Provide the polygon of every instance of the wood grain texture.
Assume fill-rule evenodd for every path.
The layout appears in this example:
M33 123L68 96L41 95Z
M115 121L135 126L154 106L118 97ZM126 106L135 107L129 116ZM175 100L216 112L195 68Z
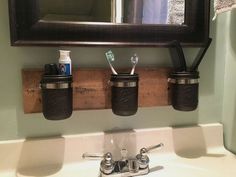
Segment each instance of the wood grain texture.
M89 69L73 69L73 109L76 110L103 109L108 109L111 107L110 98L111 95L110 90L109 81L111 73L110 69L96 69L93 68ZM137 68L135 72L139 74L139 107L146 107L163 106L170 105L168 93L168 85L167 78L171 68ZM23 89L24 111L26 113L33 113L42 112L42 104L41 91L39 87L40 81L43 73L43 69L23 69L22 72ZM121 70L118 72L123 72L126 70Z

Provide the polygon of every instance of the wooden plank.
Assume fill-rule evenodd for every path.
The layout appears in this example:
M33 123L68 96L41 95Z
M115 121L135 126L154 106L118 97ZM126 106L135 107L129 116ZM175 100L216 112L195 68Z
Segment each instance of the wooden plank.
M111 73L110 69L98 69L93 68L89 69L73 69L73 109L76 110L101 109L108 109L111 107L110 98L111 94L110 91L110 87L108 83ZM163 106L170 105L168 93L168 85L167 78L171 68L137 68L136 71L139 75L140 78L139 83L139 107L144 107ZM41 91L39 87L39 84L43 73L43 69L23 69L22 72L23 89L24 111L26 113L33 113L42 112L42 104ZM123 72L126 70L119 70Z

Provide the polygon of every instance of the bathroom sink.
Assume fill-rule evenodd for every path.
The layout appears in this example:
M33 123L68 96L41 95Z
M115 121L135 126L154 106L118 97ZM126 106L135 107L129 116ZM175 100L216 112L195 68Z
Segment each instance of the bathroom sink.
M178 163L177 159L174 160L175 162L163 160L159 160L151 159L153 160L150 166L150 173L145 177L202 177L225 177L223 173L219 172L223 169L218 168L210 169L209 166L202 167L197 164L182 163L180 159ZM85 161L78 164L72 164L64 167L55 173L51 174L55 169L56 172L57 166L50 166L25 169L20 171L15 175L18 177L36 177L34 176L41 177L43 176L52 177L99 177L99 169L100 161ZM235 170L231 177L235 177L236 171ZM155 162L158 161L158 163Z
M49 174L50 171L53 171L53 166L42 167L33 168L28 169L16 174L17 177L43 177L41 176L53 177L99 177L99 163L98 161L96 162L85 162L78 165L72 165L65 167L58 172L53 174ZM166 163L162 163L162 165L151 165L150 169L150 173L144 176L149 177L200 177L209 177L213 176L216 177L220 177L217 173L206 169L193 166L187 164L183 164L173 163L169 162L168 164Z
M164 128L135 130L114 132L103 132L91 134L74 135L40 139L32 139L9 141L0 141L0 177L98 177L100 173L100 165L101 159L93 160L86 160L82 158L82 154L86 152L93 153L99 153L112 152L114 160L120 159L120 149L127 148L129 156L135 156L142 147L146 147L160 143L164 143L164 148L151 151L148 155L150 159L150 173L145 177L236 177L236 156L224 148L223 143L223 128L221 124L207 124L192 127L176 128L168 127Z

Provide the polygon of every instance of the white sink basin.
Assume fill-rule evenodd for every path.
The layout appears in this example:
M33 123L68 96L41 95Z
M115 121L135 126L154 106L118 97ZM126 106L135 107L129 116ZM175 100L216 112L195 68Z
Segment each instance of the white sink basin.
M217 173L215 172L210 171L205 169L198 168L194 166L189 166L185 164L169 164L169 165L164 166L162 170L157 170L159 171L152 172L148 175L146 176L151 177L187 177L212 177L210 176L218 177Z
M170 161L171 162L163 162L161 166L155 166L153 163L151 166L150 175L149 173L148 177L190 177L220 177L217 171L218 170L208 169L208 167L203 168L197 164L193 164L178 162L178 160L174 163Z
M119 159L119 150L125 148L133 155L137 154L140 148L157 144L161 142L165 145L162 150L154 150L149 154L150 162L150 172L147 177L236 177L236 156L225 149L223 145L223 140L222 125L218 124L208 124L185 128L173 128L169 127L165 128L136 130L114 133L103 133L87 134L44 139L28 140L6 141L0 142L0 177L99 177L99 170L100 160L83 160L81 157L84 152L105 152L110 151L114 156L115 160Z

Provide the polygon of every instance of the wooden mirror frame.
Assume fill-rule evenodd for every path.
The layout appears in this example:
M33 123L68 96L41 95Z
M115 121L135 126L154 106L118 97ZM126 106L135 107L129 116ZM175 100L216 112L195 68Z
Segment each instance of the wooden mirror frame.
M14 46L127 46L152 47L156 46L161 47L168 47L170 41L175 40L179 40L183 46L196 47L204 46L208 40L209 34L209 18L210 0L186 0L185 13L185 23L182 25L140 25L120 24L98 23L82 23L74 22L44 21L39 18L37 0L9 0L10 27L11 33L11 45Z

